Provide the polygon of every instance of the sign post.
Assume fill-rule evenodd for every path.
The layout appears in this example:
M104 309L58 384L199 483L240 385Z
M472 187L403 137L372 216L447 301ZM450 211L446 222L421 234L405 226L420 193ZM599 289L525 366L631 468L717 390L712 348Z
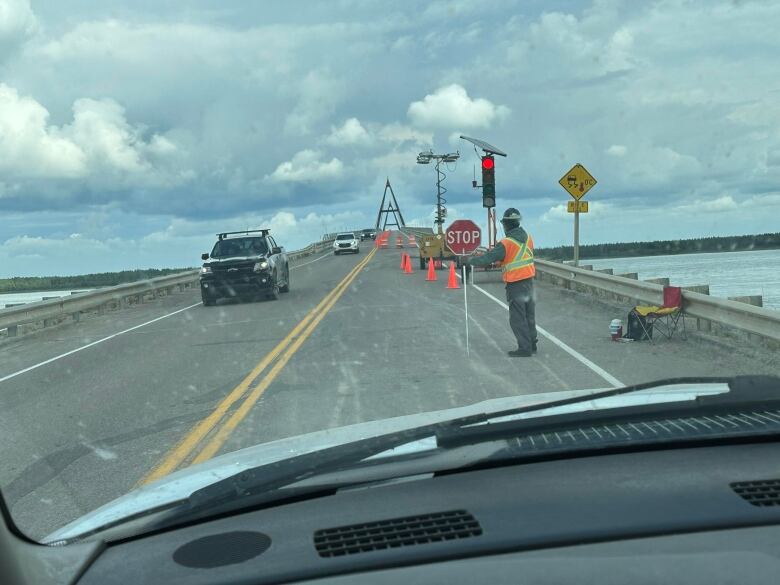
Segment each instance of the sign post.
M558 183L576 200L567 205L567 211L574 214L574 238L573 255L574 265L578 267L579 261L579 216L581 212L587 213L588 209L587 202L581 202L580 199L598 182L580 163L573 165L572 169L562 176Z
M470 220L455 220L447 229L445 233L446 243L450 250L455 254L459 256L467 255L473 253L481 244L481 229L477 224ZM468 283L468 270L463 266L462 273L464 296L465 328L466 338L466 349L467 357L470 357L469 338L467 293Z

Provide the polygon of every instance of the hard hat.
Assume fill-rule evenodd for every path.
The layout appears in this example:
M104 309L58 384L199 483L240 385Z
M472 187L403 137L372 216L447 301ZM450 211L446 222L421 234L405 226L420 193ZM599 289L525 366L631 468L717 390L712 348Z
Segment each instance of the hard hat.
M522 216L519 211L515 208L508 208L504 213L501 221L504 222L506 221L519 223L522 219Z

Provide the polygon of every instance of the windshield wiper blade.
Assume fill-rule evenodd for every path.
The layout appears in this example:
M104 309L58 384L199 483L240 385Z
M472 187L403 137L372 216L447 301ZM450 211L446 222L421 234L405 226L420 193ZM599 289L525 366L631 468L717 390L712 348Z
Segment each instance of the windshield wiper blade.
M189 518L206 516L248 505L257 505L279 499L282 488L323 473L337 471L350 468L374 455L422 438L434 436L436 423L416 428L368 438L307 453L245 470L195 491L189 496L177 515L182 514ZM284 490L283 498L294 494L294 490Z
M441 425L436 434L437 443L442 449L491 440L497 440L521 433L536 433L584 422L621 420L631 416L643 416L679 414L705 415L739 407L780 409L780 378L773 376L741 376L732 378L676 378L612 390L493 413L468 417ZM489 422L500 418L622 395L647 389L685 385L710 385L727 383L729 391L710 395L705 394L686 401L660 402L554 415L535 418L521 418L499 422Z
M376 454L424 437L436 436L438 440L450 438L470 425L508 415L519 414L626 394L663 385L676 384L727 383L731 378L677 378L662 381L597 392L590 394L495 412L477 414L422 426L409 430L368 438L351 443L328 448L248 469L193 492L189 497L185 506L187 515L203 513L210 515L223 507L232 508L236 505L260 504L278 499L280 489L325 472L338 471L355 465ZM285 489L285 496L291 493ZM438 446L446 446L440 442Z

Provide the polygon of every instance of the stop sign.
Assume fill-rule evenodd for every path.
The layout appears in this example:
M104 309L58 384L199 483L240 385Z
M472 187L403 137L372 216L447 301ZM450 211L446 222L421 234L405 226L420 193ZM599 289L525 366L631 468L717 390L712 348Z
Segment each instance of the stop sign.
M447 246L457 255L465 255L474 252L481 243L481 231L480 227L470 220L456 220L447 228L445 234Z

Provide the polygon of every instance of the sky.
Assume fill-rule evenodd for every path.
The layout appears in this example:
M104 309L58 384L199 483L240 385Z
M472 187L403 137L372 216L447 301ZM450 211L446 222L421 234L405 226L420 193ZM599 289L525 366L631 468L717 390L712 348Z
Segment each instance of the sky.
M415 164L419 151L460 152L460 159L446 170L448 220L468 217L484 225L485 211L471 181L480 161L472 146L457 137L463 134L487 140L509 154L496 163L497 211L517 206L538 247L571 243L573 222L558 180L574 163L582 163L599 181L589 194L590 212L581 221L582 243L667 239L777 231L780 208L780 85L778 71L780 3L769 1L495 0L489 3L459 0L420 2L364 0L262 2L73 0L66 2L0 0L0 276L71 274L136 268L195 266L220 231L267 227L288 250L301 248L327 232L373 226L387 177L408 223L432 226L436 177L433 167Z

